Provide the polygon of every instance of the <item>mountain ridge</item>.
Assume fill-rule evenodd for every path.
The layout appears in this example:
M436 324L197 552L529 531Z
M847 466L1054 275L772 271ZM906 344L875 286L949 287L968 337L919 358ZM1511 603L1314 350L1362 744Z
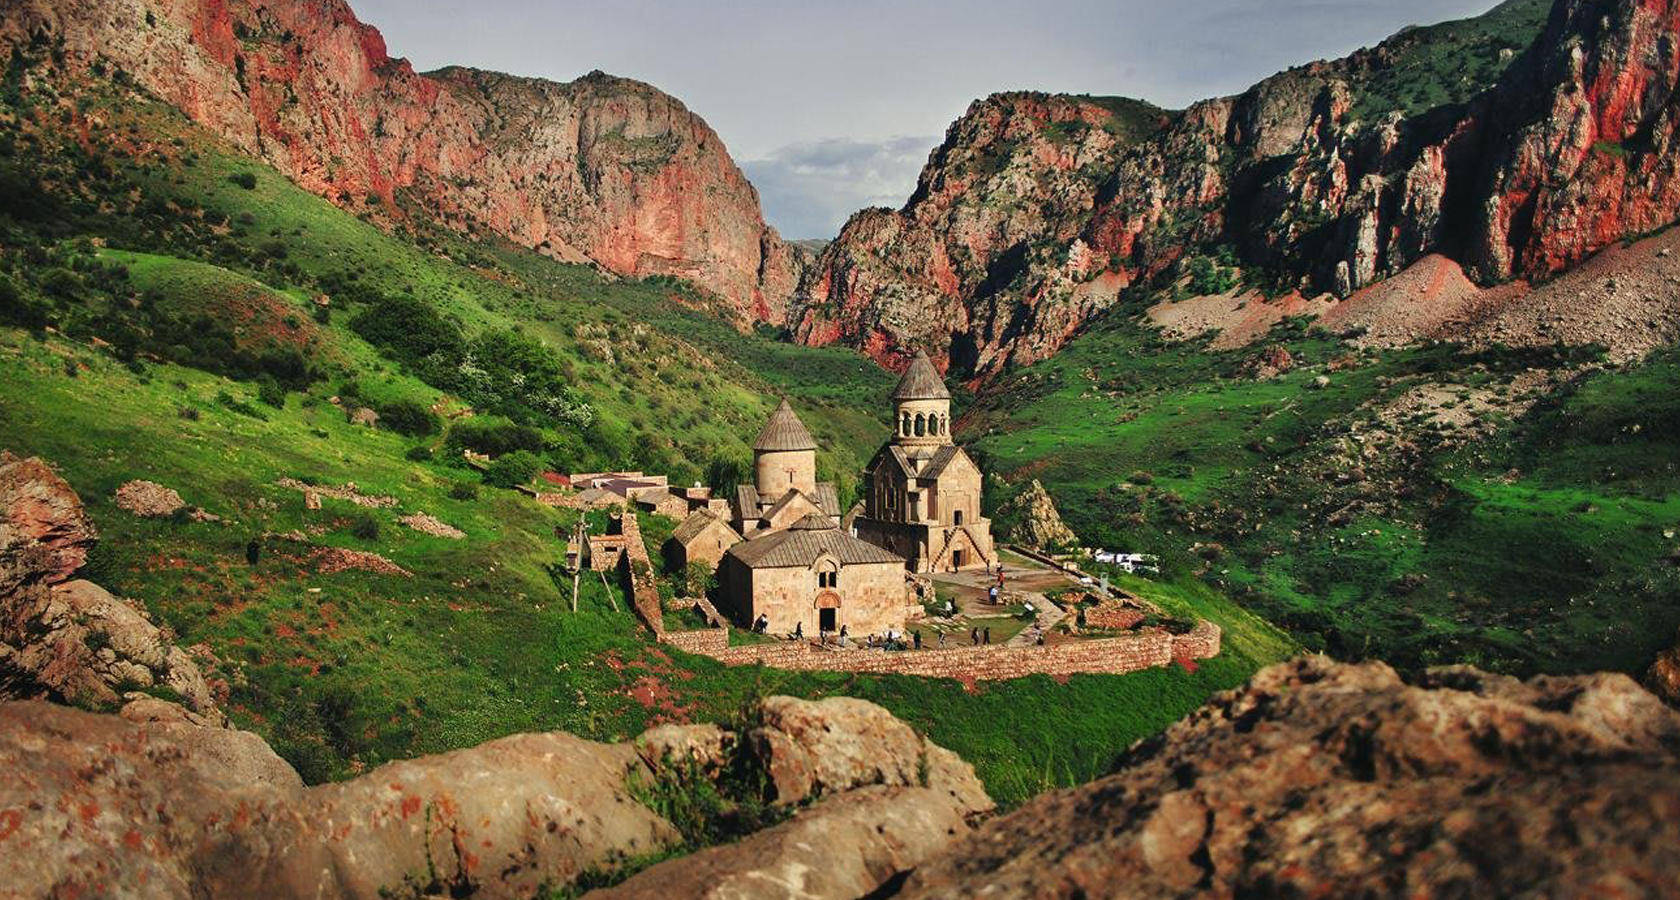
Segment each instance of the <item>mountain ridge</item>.
M739 320L779 322L803 256L764 222L757 195L712 129L681 102L641 82L595 72L565 84L456 67L419 75L406 60L389 56L383 37L340 0L80 0L71 3L13 0L0 30L0 48L52 42L74 65L114 67L244 151L258 156L307 189L345 206L370 202L400 216L399 199L410 198L443 223L462 232L488 231L567 262L591 261L620 276L678 276L722 297Z
M1237 95L1196 103L1143 141L1115 148L1084 130L1071 145L1079 165L1069 165L1066 125L1079 97L999 94L977 103L951 127L904 209L858 213L805 276L789 326L806 343L846 342L891 365L924 348L957 373L980 380L1049 357L1089 322L1122 299L1166 288L1207 262L1267 294L1344 297L1437 252L1456 259L1481 283L1553 277L1611 243L1668 225L1677 206L1670 149L1675 57L1669 35L1680 18L1673 4L1604 0L1516 0L1475 19L1405 31L1373 49L1286 70ZM989 126L1004 118L1016 139L999 147Z

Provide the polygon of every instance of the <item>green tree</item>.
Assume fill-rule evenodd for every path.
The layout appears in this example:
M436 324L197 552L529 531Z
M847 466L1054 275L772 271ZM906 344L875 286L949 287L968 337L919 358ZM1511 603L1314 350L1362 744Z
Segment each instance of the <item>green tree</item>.
M492 462L485 475L485 482L493 486L511 489L529 483L542 469L542 462L536 455L528 451L521 450L503 455Z

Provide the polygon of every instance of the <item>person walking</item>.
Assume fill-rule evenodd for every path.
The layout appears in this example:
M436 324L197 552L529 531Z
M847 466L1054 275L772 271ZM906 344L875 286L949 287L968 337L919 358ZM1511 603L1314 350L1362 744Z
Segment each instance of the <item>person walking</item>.
M989 645L990 643L990 628L988 626L983 629L983 643Z
M848 625L842 624L839 630L839 638L838 642L840 647L846 647L849 634Z
M913 633L913 639L914 649L919 650L922 648L922 633L919 631Z
M793 640L798 641L803 640L803 627L802 622L796 622L796 627L793 633Z
M938 632L937 644L940 648L944 648L946 645L946 632L942 631Z
M976 645L980 644L979 632L978 628L973 628L971 631L971 644Z

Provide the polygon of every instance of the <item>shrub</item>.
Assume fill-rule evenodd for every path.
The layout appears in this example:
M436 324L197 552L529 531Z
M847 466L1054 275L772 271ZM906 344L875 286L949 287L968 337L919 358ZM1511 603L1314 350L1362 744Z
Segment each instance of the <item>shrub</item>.
M492 456L499 456L517 451L537 452L545 448L541 432L528 426L518 425L506 419L490 416L479 416L458 422L449 431L448 444L456 450L467 449Z
M242 171L230 175L228 180L232 183L246 190L253 190L256 186L257 180L255 174L249 171Z
M277 409L283 409L286 401L286 390L276 379L268 375L263 375L258 382L258 399L263 403Z
M352 318L351 327L356 333L394 359L413 365L435 354L443 360L454 361L464 357L466 341L457 326L443 317L431 304L408 295L380 297Z
M375 405L375 411L379 414L381 423L397 433L413 437L430 435L438 432L439 422L426 406L416 401L405 399L400 399L391 402Z
M432 460L434 456L433 450L424 444L411 447L405 454L406 459L416 462L424 462Z
M379 522L373 515L364 513L355 519L351 525L351 533L358 538L369 541L378 540L381 531Z
M496 459L490 466L485 475L485 481L493 486L505 488L512 488L525 484L535 477L542 469L541 460L533 453L523 450L519 450L504 455Z
M33 329L41 328L48 323L46 312L42 307L23 298L14 283L8 278L0 277L0 324L6 324Z
M478 499L478 486L471 482L456 482L449 490L449 497L456 500L468 501Z

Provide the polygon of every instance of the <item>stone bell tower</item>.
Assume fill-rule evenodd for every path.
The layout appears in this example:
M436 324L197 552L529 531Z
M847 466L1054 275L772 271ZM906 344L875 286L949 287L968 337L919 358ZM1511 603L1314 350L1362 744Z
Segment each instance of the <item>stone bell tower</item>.
M939 374L925 353L919 351L891 395L895 406L893 444L909 447L933 447L951 444L950 427L950 393Z

